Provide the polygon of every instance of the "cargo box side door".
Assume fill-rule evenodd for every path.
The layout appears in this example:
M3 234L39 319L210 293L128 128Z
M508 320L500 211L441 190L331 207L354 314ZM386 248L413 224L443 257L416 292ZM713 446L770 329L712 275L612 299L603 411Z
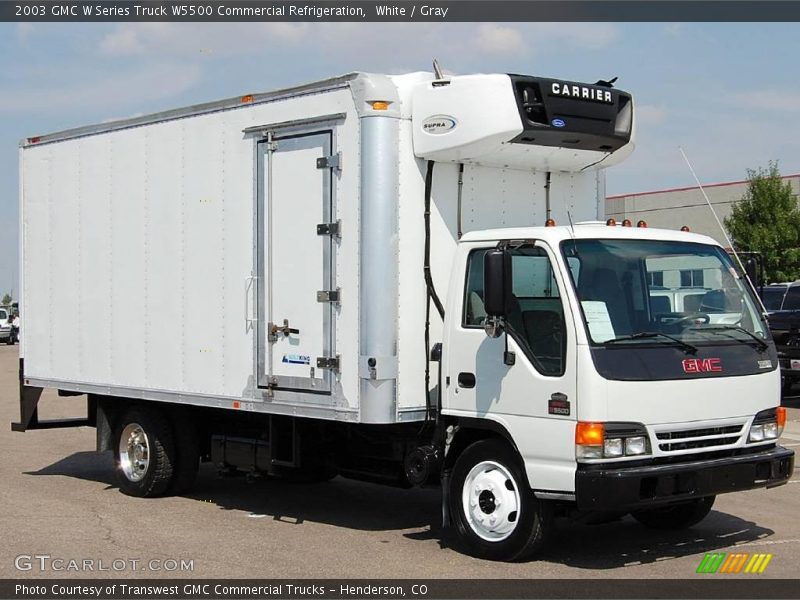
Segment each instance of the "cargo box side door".
M334 278L332 237L318 227L331 221L333 196L332 155L333 135L330 130L299 135L277 136L258 145L258 213L257 280L258 290L257 351L258 386L267 389L309 392L330 396L334 370L324 362L335 355L332 330L335 294L330 295Z

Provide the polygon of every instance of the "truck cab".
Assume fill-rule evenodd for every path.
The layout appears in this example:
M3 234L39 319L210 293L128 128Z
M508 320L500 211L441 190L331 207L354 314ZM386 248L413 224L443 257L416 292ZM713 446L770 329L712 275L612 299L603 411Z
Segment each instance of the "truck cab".
M587 224L474 232L462 238L455 261L445 328L443 414L461 419L488 420L512 443L520 455L526 484L540 503L556 500L575 511L633 515L646 524L664 528L689 526L706 516L717 493L783 484L792 472L792 452L775 446L785 423L785 411L779 406L778 358L764 317L751 291L717 241L697 234L651 229L641 222L639 227ZM461 493L455 492L454 509L462 530L476 533L476 545L497 548L513 539L518 511L535 510L514 490L513 469L487 457L460 479ZM652 273L666 264L683 271L701 268L711 286L694 310L664 311L657 291L651 288Z

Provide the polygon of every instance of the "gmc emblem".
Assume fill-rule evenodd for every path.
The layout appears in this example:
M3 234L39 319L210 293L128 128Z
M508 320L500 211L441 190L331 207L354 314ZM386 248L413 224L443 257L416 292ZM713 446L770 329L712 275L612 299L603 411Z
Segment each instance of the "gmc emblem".
M693 374L697 373L716 372L722 372L723 368L721 363L721 359L717 358L705 358L703 359L687 359L682 361L683 368L684 372Z

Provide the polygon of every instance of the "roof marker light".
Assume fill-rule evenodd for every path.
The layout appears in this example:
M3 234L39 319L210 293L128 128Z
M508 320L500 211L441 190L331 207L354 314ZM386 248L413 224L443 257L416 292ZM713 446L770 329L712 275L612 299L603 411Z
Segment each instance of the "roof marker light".
M245 95L240 98L240 103L252 103L254 100L254 96L252 95Z
M645 220L639 220L637 223L637 227L640 228L647 228L648 226Z
M689 227L686 225L685 225L681 227L680 231L685 232L689 232L691 231Z
M616 226L616 220L612 218L610 218L606 221L606 225L609 226Z
M628 219L624 219L622 223L622 226L625 227L630 227L632 226L632 222Z
M556 223L554 219L550 218L548 218L545 223L545 227L552 227L556 226Z

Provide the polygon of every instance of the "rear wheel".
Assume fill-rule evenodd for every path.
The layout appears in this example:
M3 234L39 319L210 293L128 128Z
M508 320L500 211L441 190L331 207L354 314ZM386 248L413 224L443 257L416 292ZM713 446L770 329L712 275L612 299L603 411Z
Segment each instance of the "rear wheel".
M667 530L685 529L702 521L709 513L715 501L715 496L708 496L687 502L650 509L638 511L632 513L633 518L646 526L654 529Z
M135 407L126 411L120 419L115 430L114 446L116 480L121 491L129 496L144 497L158 496L165 493L175 479L176 452L173 436L167 419L161 411L147 407Z
M510 561L522 559L543 547L552 522L549 506L538 501L530 490L518 456L507 444L499 440L491 439L477 442L469 446L458 458L452 472L450 494L451 511L459 539L467 553L481 558Z

